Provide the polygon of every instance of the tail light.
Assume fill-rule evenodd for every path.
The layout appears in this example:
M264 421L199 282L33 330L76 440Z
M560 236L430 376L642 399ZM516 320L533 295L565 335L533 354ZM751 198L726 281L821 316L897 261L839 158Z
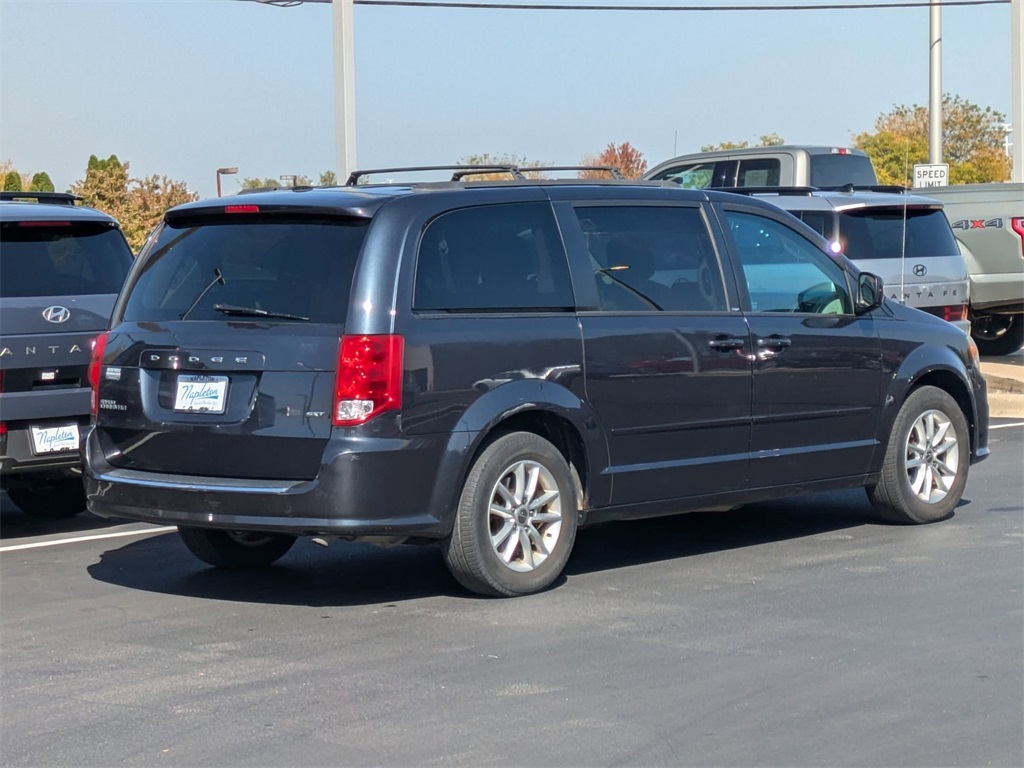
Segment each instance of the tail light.
M1016 217L1011 219L1011 227L1021 238L1021 245L1022 257L1024 257L1024 217Z
M942 315L943 319L950 322L955 321L962 321L967 319L967 314L968 310L967 305L960 305L944 306L942 309Z
M88 370L88 380L92 391L91 412L95 416L98 412L100 372L105 349L109 334L108 332L104 332L94 340L91 359Z
M344 335L340 343L331 423L336 426L350 426L362 424L383 412L401 408L404 341L399 335Z

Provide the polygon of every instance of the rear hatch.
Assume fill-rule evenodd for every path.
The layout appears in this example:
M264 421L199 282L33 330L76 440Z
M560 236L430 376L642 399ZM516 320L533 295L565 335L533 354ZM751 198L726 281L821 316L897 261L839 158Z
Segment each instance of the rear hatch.
M93 339L107 327L114 302L131 265L132 253L116 224L108 220L82 220L77 210L61 220L59 210L52 220L41 220L36 210L33 218L0 222L0 367L2 371L4 420L34 420L88 414L89 404L87 373Z
M141 254L115 318L99 375L97 437L108 462L117 467L170 473L232 478L311 479L317 475L330 434L334 376L355 265L370 219L309 214L259 213L256 206L239 206L244 214L197 215L170 219Z

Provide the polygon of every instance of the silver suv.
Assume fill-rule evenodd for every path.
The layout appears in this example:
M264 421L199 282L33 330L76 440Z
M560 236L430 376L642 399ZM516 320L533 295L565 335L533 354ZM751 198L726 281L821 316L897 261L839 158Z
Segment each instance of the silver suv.
M967 267L939 200L896 191L900 188L876 188L870 190L854 189L823 191L806 188L791 188L730 190L758 196L799 218L828 240L834 253L843 253L861 269L882 277L888 298L943 318L969 333L970 325L968 318L969 282ZM760 245L768 252L772 243L767 239Z

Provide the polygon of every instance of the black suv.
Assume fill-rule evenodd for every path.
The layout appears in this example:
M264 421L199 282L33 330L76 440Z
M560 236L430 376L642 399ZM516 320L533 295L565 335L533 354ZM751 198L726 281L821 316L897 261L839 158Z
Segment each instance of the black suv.
M86 376L94 338L107 327L111 310L132 261L132 254L116 221L100 211L76 206L77 197L63 193L3 193L0 197L0 482L12 501L26 513L49 517L71 516L86 509L80 470L80 438L89 422L90 385Z
M715 508L823 489L867 487L882 516L900 522L928 523L951 515L964 490L969 464L987 456L988 408L977 353L966 335L946 322L884 299L880 279L827 252L825 239L770 203L731 194L621 181L457 181L291 189L197 202L172 209L140 255L114 310L111 331L97 343L91 376L99 389L85 455L89 509L102 516L176 524L187 547L206 563L231 568L264 566L282 556L299 536L438 544L453 575L468 589L488 595L520 595L546 588L561 573L581 524Z

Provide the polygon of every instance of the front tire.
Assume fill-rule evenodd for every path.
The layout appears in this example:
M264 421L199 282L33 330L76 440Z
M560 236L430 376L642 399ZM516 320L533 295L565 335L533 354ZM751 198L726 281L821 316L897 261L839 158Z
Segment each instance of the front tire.
M201 560L216 567L235 570L257 569L271 565L288 552L296 541L296 537L292 536L253 531L227 531L186 527L179 527L178 532L189 551Z
M884 458L880 482L867 490L879 516L892 522L911 524L930 523L949 518L959 502L966 484L970 455L970 448L967 422L958 404L948 393L935 387L924 386L911 393L897 414Z
M540 591L550 586L563 570L572 549L577 529L578 507L576 484L567 461L551 442L531 433L515 432L499 437L486 447L473 464L463 488L452 533L443 550L446 564L457 581L468 590L487 596L520 596Z
M23 512L32 516L45 519L56 519L72 517L84 511L86 507L86 501L83 483L81 477L66 477L57 479L40 478L26 485L17 485L7 489L7 493L12 502Z

